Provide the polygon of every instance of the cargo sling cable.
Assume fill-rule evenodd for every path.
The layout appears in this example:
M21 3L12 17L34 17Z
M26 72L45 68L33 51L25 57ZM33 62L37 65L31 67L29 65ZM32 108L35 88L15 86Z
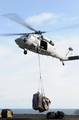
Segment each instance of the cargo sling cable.
M39 112L43 112L48 110L49 108L49 104L52 102L49 100L50 99L46 97L44 92L43 81L41 73L41 68L40 64L41 66L40 61L40 56L38 52L38 60L39 74L39 82L38 93L37 91L34 95L33 93L32 106L34 110L38 110Z
M44 94L44 89L42 76L41 69L41 63L40 65L41 60L40 62L40 56L38 52L38 61L39 73L39 84L38 91L42 93L41 94L45 95Z

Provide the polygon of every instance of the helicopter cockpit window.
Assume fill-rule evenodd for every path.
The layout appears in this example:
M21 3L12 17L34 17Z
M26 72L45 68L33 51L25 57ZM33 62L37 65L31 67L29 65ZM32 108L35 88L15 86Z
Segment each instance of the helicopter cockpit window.
M41 40L40 44L40 48L41 48L45 50L47 50L47 42L42 40Z

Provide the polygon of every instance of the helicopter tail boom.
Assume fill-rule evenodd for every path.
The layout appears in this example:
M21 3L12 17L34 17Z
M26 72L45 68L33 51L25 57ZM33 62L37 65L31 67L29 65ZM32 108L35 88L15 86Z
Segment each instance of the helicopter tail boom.
M62 65L64 65L64 61L68 61L79 60L79 56L68 56L70 57L60 58L59 58L62 63Z
M61 58L60 61L70 61L75 60L79 60L79 56L67 56L69 57Z
M68 57L68 60L78 60L79 58L79 56L72 56Z

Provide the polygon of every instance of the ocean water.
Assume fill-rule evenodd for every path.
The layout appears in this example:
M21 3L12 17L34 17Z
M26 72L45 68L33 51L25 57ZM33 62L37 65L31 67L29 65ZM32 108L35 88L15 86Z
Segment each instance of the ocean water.
M79 115L79 109L51 109L48 111L41 113L39 113L39 112L32 109L10 109L12 110L14 114L45 114L50 111L54 111L54 112L58 111L62 111L67 115Z

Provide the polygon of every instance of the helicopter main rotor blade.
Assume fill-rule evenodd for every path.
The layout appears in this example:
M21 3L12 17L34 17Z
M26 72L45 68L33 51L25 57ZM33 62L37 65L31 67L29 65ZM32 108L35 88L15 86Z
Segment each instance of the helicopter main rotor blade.
M4 34L0 34L0 36L15 36L22 35L26 35L26 36L31 33L6 33Z
M27 23L20 17L16 14L4 14L3 16L8 18L13 21L14 21L19 24L35 32L37 32L37 30L36 30L32 27L30 27L32 26Z

